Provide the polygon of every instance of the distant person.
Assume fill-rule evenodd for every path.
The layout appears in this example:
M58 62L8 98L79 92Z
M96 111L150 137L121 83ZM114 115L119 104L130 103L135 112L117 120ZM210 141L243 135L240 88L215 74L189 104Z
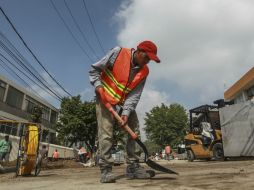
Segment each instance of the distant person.
M42 145L42 149L39 150L36 162L37 172L37 174L40 172L43 160L43 159L47 159L48 155L48 150L46 146L47 145Z
M12 149L12 144L9 140L9 136L7 135L6 134L5 139L1 140L0 143L0 161L4 161L3 160L7 162L9 161L9 156Z
M48 150L46 146L47 145L42 145L42 149L40 151L39 149L38 161L40 162L44 159L48 157Z
M200 124L202 131L201 135L202 135L204 143L205 146L209 146L212 142L214 139L214 137L212 133L213 129L211 128L211 124L208 122L201 122Z
M178 144L177 149L177 153L179 154L183 154L185 151L185 145L183 141L182 140L180 144Z
M158 161L159 159L159 154L157 152L155 155L155 160Z
M52 155L53 161L58 161L59 155L59 153L57 149L56 148Z
M86 163L86 161L87 151L85 147L80 147L79 152L78 150L79 160L81 163Z
M166 161L167 159L169 162L170 158L171 149L169 145L168 144L165 148Z

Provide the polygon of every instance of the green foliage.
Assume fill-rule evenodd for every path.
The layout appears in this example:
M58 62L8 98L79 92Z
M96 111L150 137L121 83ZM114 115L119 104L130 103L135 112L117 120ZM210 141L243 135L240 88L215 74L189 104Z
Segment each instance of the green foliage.
M156 152L160 152L161 151L161 147L157 144L150 140L146 140L144 143L147 148L149 155L152 155L156 153Z
M157 106L152 109L149 113L146 113L145 122L146 128L145 126L145 131L148 139L163 148L168 144L172 147L176 145L182 141L186 131L188 122L188 118L185 110L183 106L180 105L175 103L168 106L164 105L166 104L161 104L161 107Z
M32 122L37 123L41 123L41 119L43 111L42 113L42 107L38 106L35 106L32 111L31 118Z
M56 125L55 127L58 133L58 141L62 144L67 141L71 143L71 145L76 142L80 141L84 141L88 147L88 148L92 149L95 143L95 139L97 134L97 126L96 113L95 104L93 101L89 102L82 102L79 95L74 97L68 98L64 98L61 103L60 116L59 120L60 120Z

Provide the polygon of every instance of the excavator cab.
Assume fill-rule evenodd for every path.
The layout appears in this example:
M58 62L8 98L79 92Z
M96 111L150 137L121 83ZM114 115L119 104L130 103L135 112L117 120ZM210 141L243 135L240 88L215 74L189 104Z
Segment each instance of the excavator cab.
M219 115L218 106L212 105L204 105L194 108L189 111L190 121L190 130L188 134L184 137L187 154L188 161L192 161L196 159L201 159L208 160L212 159L219 160L224 160L224 155L222 143L222 136Z

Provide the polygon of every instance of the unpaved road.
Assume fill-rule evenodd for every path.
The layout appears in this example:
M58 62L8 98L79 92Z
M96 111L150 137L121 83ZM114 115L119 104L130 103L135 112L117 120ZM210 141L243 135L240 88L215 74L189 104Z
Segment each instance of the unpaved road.
M181 174L178 176L159 173L153 178L148 180L129 180L124 177L125 165L117 166L114 167L114 172L118 179L116 183L112 184L100 184L99 179L100 174L98 167L85 168L81 166L77 168L55 169L42 171L40 175L36 177L22 177L14 178L14 173L4 174L0 174L0 190L8 190L6 189L15 190L19 189L30 190L50 189L53 190L65 190L69 189L78 190L95 190L99 189L112 190L117 189L121 190L138 189L158 189L191 190L195 189L202 190L250 190L254 190L254 160L249 161L229 161L221 162L209 161L211 162L198 161L191 163L184 161L161 161L158 163L175 170Z

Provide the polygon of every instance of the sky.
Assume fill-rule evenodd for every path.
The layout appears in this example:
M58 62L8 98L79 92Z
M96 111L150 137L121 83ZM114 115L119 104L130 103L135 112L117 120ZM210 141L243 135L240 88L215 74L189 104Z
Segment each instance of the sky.
M137 0L85 0L96 31L103 47L103 52L96 39L81 0L65 0L94 50L95 54L88 47L72 20L63 0L52 0L57 7L76 38L87 52L92 61L77 44L57 14L49 0L0 0L0 4L12 21L21 35L39 59L53 76L73 95L81 94L83 100L91 100L94 94L94 88L89 84L88 72L92 63L97 61L110 49L118 45L124 47L135 48L140 41L151 40L158 46L158 55L162 61L159 65L154 62L149 63L150 73L137 110L142 127L144 123L142 119L151 108L162 103L169 104L178 103L184 106L186 110L204 104L211 104L214 100L223 98L223 92L232 85L244 74L253 67L254 57L254 40L253 36L254 30L254 2L250 0ZM22 44L1 14L0 19L0 29L17 48L36 68L40 68ZM58 103L35 88L46 100L59 107ZM41 74L51 81L46 74L41 70ZM7 73L0 68L0 73L5 74Z

